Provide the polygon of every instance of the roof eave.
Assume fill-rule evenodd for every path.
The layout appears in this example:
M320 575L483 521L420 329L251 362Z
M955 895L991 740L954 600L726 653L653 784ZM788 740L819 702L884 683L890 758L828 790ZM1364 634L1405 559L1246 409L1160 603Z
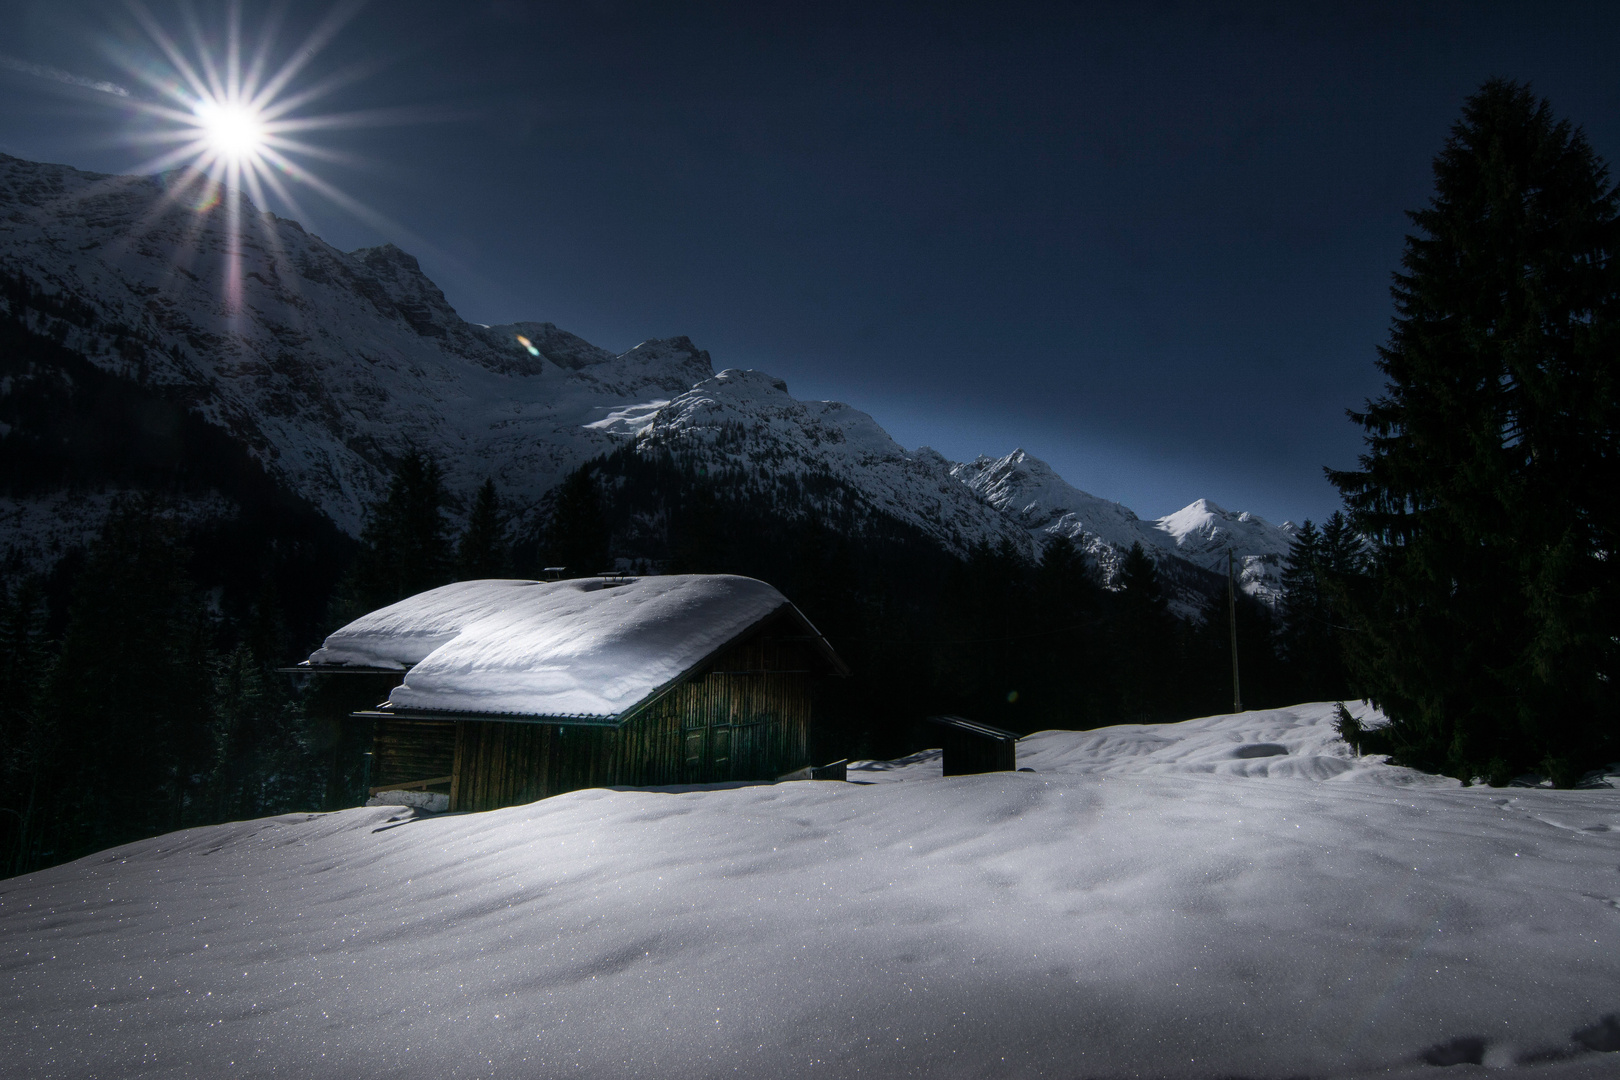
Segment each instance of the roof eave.
M747 626L629 707L612 716L554 715L437 710L388 706L384 708L350 713L352 718L529 723L620 728L644 712L769 620L787 614L798 623L837 675L848 676L851 670L825 638L792 602L784 599L783 603ZM323 670L319 667L302 666L298 670Z
M359 674L403 676L407 674L414 665L404 665L400 667L387 667L375 665L343 664L312 664L308 660L295 665L279 667L275 669L278 673L301 674Z
M430 721L447 722L487 722L541 724L562 726L618 728L624 723L624 714L616 715L569 714L551 715L460 711L389 707L352 712L348 715L353 719Z

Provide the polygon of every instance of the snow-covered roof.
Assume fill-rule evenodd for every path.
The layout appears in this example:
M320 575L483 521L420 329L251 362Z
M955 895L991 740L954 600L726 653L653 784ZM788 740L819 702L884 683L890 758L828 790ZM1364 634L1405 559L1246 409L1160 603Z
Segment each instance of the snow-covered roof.
M395 710L581 718L617 719L687 674L764 619L784 610L804 619L779 591L762 581L734 575L673 575L631 579L614 586L593 578L562 581L488 580L461 582L424 592L369 614L334 632L310 658L310 665L408 670L403 683L392 691L388 701Z

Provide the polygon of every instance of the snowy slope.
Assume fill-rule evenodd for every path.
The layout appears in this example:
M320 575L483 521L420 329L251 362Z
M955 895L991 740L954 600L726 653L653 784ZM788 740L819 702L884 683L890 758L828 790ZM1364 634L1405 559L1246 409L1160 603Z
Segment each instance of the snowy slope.
M212 195L147 177L104 176L0 155L0 275L69 304L64 319L31 314L35 330L54 335L107 371L170 388L234 437L347 532L358 532L365 505L380 494L392 462L411 447L432 453L446 468L450 491L464 498L490 476L515 507L532 509L569 469L628 443L648 453L674 449L697 465L745 467L752 476L816 478L819 497L835 501L838 519L857 522L887 514L961 554L973 543L1007 541L1031 553L1046 534L1072 535L1109 576L1131 541L1208 568L1235 539L1248 590L1270 601L1286 533L1247 515L1229 515L1204 502L1158 522L1143 522L1126 508L1079 492L1023 451L958 466L927 448L903 449L868 415L841 403L797 401L780 381L757 371L714 371L708 354L684 337L648 341L618 356L544 321L489 327L463 321L411 256L391 245L341 253L295 223L244 205L240 305L227 305L225 205ZM19 524L53 516L44 503L0 508L0 539L28 551L41 544ZM85 509L70 524L69 544L94 529L94 515Z
M683 338L649 342L616 357L544 322L487 328L461 320L411 256L390 245L342 254L294 223L244 206L242 304L235 312L223 302L226 234L222 204L198 212L195 194L175 199L156 178L106 176L0 156L0 270L48 294L75 298L90 310L90 318L48 326L102 368L189 392L197 409L247 443L258 456L347 530L357 531L365 504L381 491L389 462L412 446L434 452L448 470L451 489L467 493L489 475L520 503L535 500L578 463L617 445L590 423L629 403L673 396L713 373L708 356ZM542 355L534 356L516 340L521 333Z
M1327 733L1332 707L1320 704L1156 727L1041 733L1020 743L1020 762L1040 771L942 779L923 762L851 773L895 782L586 792L494 812L423 819L384 807L278 818L174 833L0 884L0 1043L13 1076L391 1076L1259 1077L1439 1076L1427 1062L1476 1061L1505 1070L1444 1072L1561 1080L1616 1075L1620 1035L1620 792L1461 788L1355 757Z
M1044 462L1020 449L1002 458L983 457L954 467L952 474L1039 539L1064 535L1095 560L1107 581L1115 580L1124 553L1136 542L1157 558L1172 556L1225 575L1228 548L1236 554L1243 590L1273 605L1281 596L1281 574L1295 527L1290 521L1278 528L1251 513L1228 513L1204 498L1173 514L1146 522L1123 505L1088 494L1068 484Z
M632 436L641 451L670 450L714 469L723 465L739 466L749 475L831 478L856 505L847 507L857 518L879 513L910 524L951 550L963 554L972 543L1008 541L1026 553L1034 551L1028 537L985 499L953 477L952 464L927 446L907 452L866 413L835 401L800 401L790 396L785 382L761 372L730 369L700 383L644 417L615 421L613 430Z

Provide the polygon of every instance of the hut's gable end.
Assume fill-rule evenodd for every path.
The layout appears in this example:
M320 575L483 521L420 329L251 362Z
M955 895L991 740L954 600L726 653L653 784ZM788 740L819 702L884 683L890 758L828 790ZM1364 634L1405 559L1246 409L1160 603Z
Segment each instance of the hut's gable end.
M633 742L641 752L627 755L627 782L636 784L697 783L771 779L804 765L808 758L814 678L830 669L823 644L794 609L785 609L733 642L625 724L628 751Z

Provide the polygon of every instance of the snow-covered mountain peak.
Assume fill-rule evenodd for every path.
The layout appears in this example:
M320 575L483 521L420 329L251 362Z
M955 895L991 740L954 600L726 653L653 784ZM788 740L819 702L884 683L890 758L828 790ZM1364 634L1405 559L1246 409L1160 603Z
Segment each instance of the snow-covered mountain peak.
M566 371L578 371L596 365L611 363L616 358L614 354L548 322L521 321L516 323L485 327L490 338L499 342L498 360L485 361L485 365L506 374L542 375L548 371L546 362Z
M30 314L36 331L58 334L62 343L111 373L176 389L348 532L357 532L367 503L382 493L391 463L413 446L441 459L451 491L466 496L489 476L519 505L532 505L569 470L620 443L614 433L590 425L612 412L638 402L665 400L713 374L709 357L684 337L647 342L619 357L541 321L489 327L463 321L413 257L392 244L343 253L289 221L259 211L243 196L240 274L226 275L226 218L209 198L177 198L160 177L112 177L0 156L0 271L19 282L18 303L30 295L71 299L70 319ZM227 302L229 279L240 280L240 303Z
M1173 543L1175 551L1184 558L1210 569L1224 572L1229 552L1237 558L1242 588L1258 598L1274 604L1282 596L1281 576L1294 531L1291 523L1284 527L1273 526L1263 518L1248 512L1229 512L1207 499L1198 499L1183 509L1155 520L1152 525Z
M1046 537L1064 535L1095 556L1103 555L1102 546L1127 550L1133 542L1154 543L1154 539L1132 511L1116 502L1093 496L1068 484L1046 462L1020 449L998 459L985 456L952 469L955 476L1025 528Z
M461 327L462 321L441 291L422 271L416 258L391 243L375 247L358 249L348 254L369 269L393 306L419 335L444 338L452 329Z
M854 456L895 460L906 457L905 451L868 414L836 401L800 401L790 396L785 380L755 369L727 369L701 380L668 402L658 413L655 432L648 434L649 440L722 441L728 426L747 432L750 441L772 444L770 453L785 455L782 459L814 469L824 467L840 473L843 468L833 468L833 459ZM754 446L750 452L762 451L764 446Z
M1274 549L1281 540L1280 553L1287 551L1287 539L1282 529L1249 512L1229 512L1207 499L1201 498L1178 511L1155 520L1152 524L1171 538L1178 547L1196 547L1203 549L1234 547Z
M1020 449L1000 458L992 458L984 455L953 470L954 474L1004 512L1012 514L1027 528L1046 528L1066 515L1078 513L1126 527L1138 521L1135 514L1120 504L1093 496L1068 484L1044 461ZM1129 542L1123 534L1112 538Z
M786 480L816 477L815 494L803 497L828 517L849 521L856 529L879 513L913 526L959 554L975 543L1008 541L1025 552L1032 550L1028 535L950 474L951 463L929 448L907 453L868 413L836 401L803 401L791 398L784 380L754 369L727 369L700 382L644 415L630 408L613 420L619 432L635 427L636 446L642 453L673 451L704 465L711 476L729 469L744 477L769 476L759 497L784 497L777 489Z
M1226 511L1208 499L1200 498L1182 509L1155 520L1155 525L1179 542L1184 537L1197 533L1212 534L1221 530L1221 525L1231 517Z
M854 530L883 517L909 525L959 554L980 543L1008 543L1031 554L1054 535L1072 538L1110 580L1131 544L1212 569L1230 544L1245 558L1246 588L1263 595L1293 531L1201 501L1155 522L1069 485L1047 463L1023 450L957 465L926 446L908 453L868 414L841 402L795 400L782 379L755 369L715 370L710 355L684 336L649 339L618 355L542 320L487 326L464 321L414 257L391 243L342 253L290 220L259 212L243 197L240 266L226 274L231 248L217 189L180 191L180 177L110 177L0 155L0 271L14 287L0 294L0 315L10 311L100 368L178 394L345 530L355 534L397 458L414 447L440 459L448 488L459 499L491 477L515 506L536 507L562 477L586 461L627 445L648 454L670 452L714 475L740 477L747 497L765 498L786 515L813 511Z
M713 377L714 372L710 353L699 348L685 335L666 339L653 339L643 342L615 358L615 366L641 379L654 381L668 393L677 394L691 387L696 383Z
M1089 494L1070 485L1045 462L1021 449L998 459L985 456L953 468L952 474L1044 543L1052 537L1065 536L1096 562L1106 581L1115 579L1124 553L1138 543L1151 554L1179 558L1205 569L1224 571L1226 550L1231 546L1244 563L1244 590L1268 602L1276 599L1280 585L1281 560L1286 554L1291 530L1282 530L1247 512L1231 513L1202 498L1175 514L1146 522L1121 504Z
M786 397L791 397L785 380L754 369L729 368L720 372L711 380L715 388L724 390L734 394L745 394L754 393L768 396L779 395Z

